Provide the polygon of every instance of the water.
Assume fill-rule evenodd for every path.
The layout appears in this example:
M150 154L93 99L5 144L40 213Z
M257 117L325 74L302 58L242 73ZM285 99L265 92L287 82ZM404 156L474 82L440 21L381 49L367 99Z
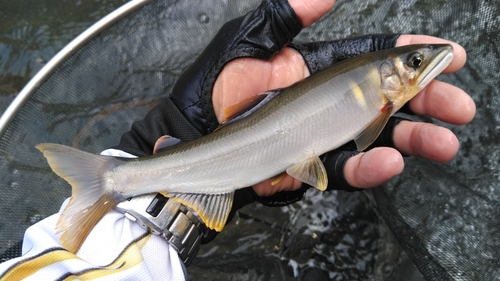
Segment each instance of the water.
M1 3L0 14L0 113L2 113L30 79L62 48L88 27L127 1L123 0L67 1L52 1L48 0L34 1L24 0L16 1L8 0ZM7 182L2 185L3 203L1 210L2 217L0 221L0 253L4 252L7 248L17 243L22 236L24 229L49 215L45 210L49 202L58 201L62 194L68 194L60 189L53 192L46 193L46 197L37 200L26 195L26 190L30 185L27 181L33 185L33 179L29 180L27 174L33 171L33 161L29 159L17 159L12 150L3 155L1 166L3 172L2 176ZM19 143L13 146L26 151L33 149L33 143L28 146ZM38 182L39 176L38 172L47 175L44 171L37 171L37 183L44 186L44 180ZM33 136L23 134L20 138L26 140ZM53 213L58 208L54 205ZM51 177L42 176L47 179ZM21 163L31 163L26 165Z
M2 2L0 12L0 113L5 109L24 86L58 51L88 27L127 1L123 0L66 1L48 0L33 1L27 0L16 1L8 0Z

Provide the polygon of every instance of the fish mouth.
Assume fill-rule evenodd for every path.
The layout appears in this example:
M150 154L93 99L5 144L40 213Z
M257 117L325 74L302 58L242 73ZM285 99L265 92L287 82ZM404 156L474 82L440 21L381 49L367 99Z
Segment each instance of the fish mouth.
M437 76L450 64L453 59L453 49L451 45L440 47L441 51L435 56L422 72L422 75L417 79L416 84L418 86L422 89L426 86Z

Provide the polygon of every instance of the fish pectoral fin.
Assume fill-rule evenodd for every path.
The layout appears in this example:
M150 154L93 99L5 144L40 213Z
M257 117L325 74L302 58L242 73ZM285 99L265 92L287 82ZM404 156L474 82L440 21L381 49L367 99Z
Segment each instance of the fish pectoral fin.
M368 148L377 138L387 123L392 113L393 106L392 102L388 101L382 109L380 113L371 124L356 137L355 136L354 140L357 146L357 151L362 151Z
M216 231L220 232L224 227L228 218L233 203L234 191L220 194L207 194L185 193L169 193L165 195L171 199L176 201L194 210L206 226Z
M172 137L168 135L164 135L159 138L158 139L155 143L153 150L153 154L156 154L163 151L170 149L183 142L181 140L174 137Z
M281 89L277 89L251 96L239 102L228 107L224 111L224 120L216 130L217 130L229 124L233 123L242 119L250 115L258 110L268 103L281 92Z
M286 170L287 174L305 183L315 187L323 192L327 188L328 184L328 179L325 168L322 162L318 156L314 156L308 158L301 162L290 167Z

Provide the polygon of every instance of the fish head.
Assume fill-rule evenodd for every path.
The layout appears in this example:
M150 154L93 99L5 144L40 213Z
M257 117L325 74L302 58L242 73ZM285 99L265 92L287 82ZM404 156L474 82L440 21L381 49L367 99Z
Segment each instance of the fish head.
M453 58L453 49L451 45L447 44L427 44L425 45L409 45L393 49L393 55L380 63L379 68L382 84L382 90L387 98L394 105L393 112L399 110L404 104L410 100L432 81L438 75L449 65Z

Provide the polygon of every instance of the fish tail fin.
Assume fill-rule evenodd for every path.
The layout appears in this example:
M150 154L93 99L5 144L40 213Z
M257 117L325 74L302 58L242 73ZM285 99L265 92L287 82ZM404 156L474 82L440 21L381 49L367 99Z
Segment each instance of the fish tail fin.
M109 185L105 184L104 172L115 165L118 160L112 157L98 155L86 152L70 147L57 144L46 143L37 145L36 148L41 151L46 158L52 170L59 176L67 181L72 187L72 195L70 201L61 214L56 226L57 233L63 233L60 238L61 245L71 252L76 253L92 229L98 221L122 199L122 196L115 192Z

